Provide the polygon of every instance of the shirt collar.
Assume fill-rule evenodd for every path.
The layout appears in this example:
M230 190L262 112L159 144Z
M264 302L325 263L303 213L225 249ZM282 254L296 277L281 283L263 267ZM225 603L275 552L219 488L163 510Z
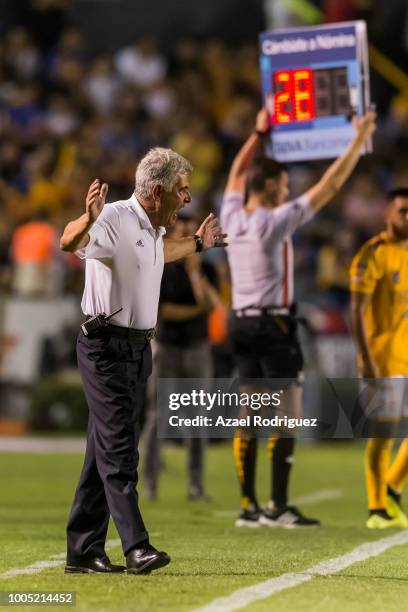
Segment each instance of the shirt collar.
M133 193L129 200L129 204L136 213L138 217L140 224L141 228L144 229L150 230L155 233L156 231L156 228L153 227L149 218L144 208L139 202L136 197L134 193ZM163 235L167 232L164 226L160 226L157 230L159 235Z

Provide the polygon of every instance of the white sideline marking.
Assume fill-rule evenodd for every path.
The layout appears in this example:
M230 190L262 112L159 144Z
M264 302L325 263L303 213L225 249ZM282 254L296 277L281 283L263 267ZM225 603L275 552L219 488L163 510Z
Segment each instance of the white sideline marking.
M51 554L48 560L38 561L30 565L23 568L14 568L0 574L0 580L21 575L25 575L34 574L46 569L65 565L66 553ZM111 539L106 542L106 549L110 550L120 545L122 541L118 538L116 539ZM148 534L152 537L156 537L162 535L158 532Z
M24 568L18 568L12 569L0 575L0 579L4 579L14 577L21 575L25 575L34 574L39 572L45 569L56 567L64 564L66 562L62 560L48 560L46 561L38 561L31 565Z
M297 497L290 501L291 504L296 505L311 505L319 503L323 501L327 501L334 500L341 498L343 494L342 490L338 489L322 489L324 490L319 490L307 495ZM214 515L219 517L230 518L236 516L236 511L215 511Z
M311 580L317 576L335 574L355 563L377 556L389 548L408 543L408 529L388 537L372 542L365 543L355 548L351 552L322 562L301 572L294 572L286 573L251 586L237 590L228 596L216 599L201 608L196 609L196 612L230 612L241 609L257 601L268 597L283 590L294 587Z
M343 497L343 492L339 489L325 489L314 492L308 495L300 496L292 500L293 505L311 505L319 503L323 501L335 500Z
M39 437L23 436L21 437L0 437L0 452L36 453L40 454L69 453L82 453L85 449L85 438L47 438Z
M48 560L38 561L30 565L23 568L14 568L0 574L0 580L2 580L22 575L26 575L35 574L44 570L47 569L65 565L66 553L52 554ZM120 539L112 539L107 541L107 550L117 547L120 543Z

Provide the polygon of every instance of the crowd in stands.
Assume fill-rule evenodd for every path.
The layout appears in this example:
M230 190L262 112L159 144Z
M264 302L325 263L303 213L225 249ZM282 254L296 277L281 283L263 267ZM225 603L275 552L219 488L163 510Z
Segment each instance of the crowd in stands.
M0 291L30 295L41 295L44 283L49 283L47 294L69 291L81 291L82 264L74 257L59 253L58 240L61 229L67 221L81 214L88 185L97 177L109 183L108 201L130 197L137 162L150 147L158 145L171 147L191 160L195 170L191 178L194 211L199 217L219 208L229 165L237 149L253 128L260 97L257 41L232 49L218 39L202 43L188 37L175 41L172 52L164 54L157 39L149 35L140 37L132 44L110 55L91 55L80 31L72 27L62 28L57 39L41 45L28 27L16 26L5 32L0 43L0 271ZM298 299L319 307L345 311L348 300L348 266L359 244L382 227L384 195L389 188L408 184L408 99L394 90L384 113L380 116L374 154L363 159L348 185L318 220L305 226L296 239ZM292 196L298 195L319 177L325 164L310 163L291 165ZM27 260L29 264L51 264L57 271L58 283L47 277L20 270ZM228 300L228 274L224 254L215 253L222 295ZM42 248L32 245L44 240Z

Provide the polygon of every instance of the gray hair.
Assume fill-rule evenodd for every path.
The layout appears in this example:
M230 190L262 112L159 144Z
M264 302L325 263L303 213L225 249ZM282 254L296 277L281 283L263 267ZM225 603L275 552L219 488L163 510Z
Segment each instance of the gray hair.
M168 192L172 190L177 180L179 174L187 174L191 173L193 168L189 161L171 149L167 148L156 147L151 149L142 159L139 163L136 169L135 182L135 195L146 198L150 196L152 187L156 184L161 185L164 190Z

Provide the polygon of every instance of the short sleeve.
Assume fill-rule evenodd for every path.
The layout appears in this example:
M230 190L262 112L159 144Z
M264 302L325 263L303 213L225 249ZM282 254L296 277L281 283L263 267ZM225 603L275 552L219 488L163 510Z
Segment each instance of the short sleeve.
M99 217L92 227L89 232L90 239L87 245L83 249L78 249L75 253L80 259L100 259L109 258L113 256L118 243L120 230L120 216L118 211L112 205L105 205Z
M374 292L377 282L383 275L383 270L382 259L377 245L369 244L365 244L359 251L353 259L350 269L350 291L370 294Z
M264 237L279 240L283 239L291 235L302 225L308 221L313 217L313 211L310 205L310 201L308 197L304 195L296 199L281 205L271 210L265 209L266 225Z
M228 232L228 227L234 213L239 211L242 209L244 202L244 197L242 193L238 192L226 192L224 195L221 206L220 221L222 227L225 232Z

